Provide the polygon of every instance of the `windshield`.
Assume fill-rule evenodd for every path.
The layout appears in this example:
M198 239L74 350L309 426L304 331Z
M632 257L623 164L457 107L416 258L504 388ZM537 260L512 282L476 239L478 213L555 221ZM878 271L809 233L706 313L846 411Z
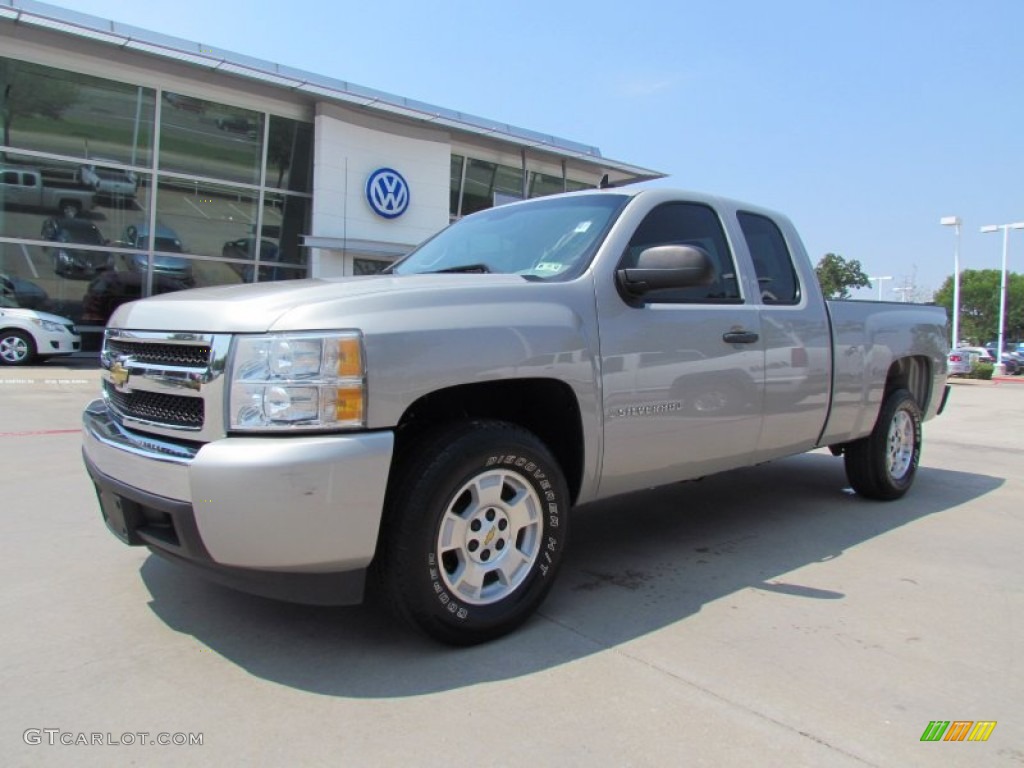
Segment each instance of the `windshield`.
M416 274L446 272L479 272L522 275L534 279L562 279L577 275L585 268L604 235L628 200L630 196L611 194L582 194L539 199L526 203L492 208L460 220L420 246L391 270L395 274Z

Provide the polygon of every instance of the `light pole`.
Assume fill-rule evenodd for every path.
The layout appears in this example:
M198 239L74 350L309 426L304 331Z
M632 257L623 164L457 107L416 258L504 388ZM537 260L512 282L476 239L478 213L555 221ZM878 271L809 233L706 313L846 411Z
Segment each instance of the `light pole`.
M1005 318L1005 309L1007 278L1008 234L1010 229L1019 230L1024 228L1024 222L1016 222L1011 224L995 225L988 225L981 227L980 232L985 233L991 233L999 230L1003 231L1002 263L1001 268L1000 295L997 343L997 362L995 367L994 374L1000 376L1005 375L1005 367L1003 363L1004 330Z
M956 237L954 255L953 312L951 350L960 347L959 324L960 300L960 269L959 262L962 220L957 216L948 216L940 219L940 224L944 226L954 226Z
M878 300L881 301L882 299L882 281L891 280L894 278L891 276L869 276L868 279L873 282L877 282L878 294Z

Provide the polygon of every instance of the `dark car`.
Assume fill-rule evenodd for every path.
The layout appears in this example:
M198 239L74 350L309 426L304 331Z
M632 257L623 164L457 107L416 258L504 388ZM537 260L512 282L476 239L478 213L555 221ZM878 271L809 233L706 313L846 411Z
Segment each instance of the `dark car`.
M37 284L19 277L0 273L0 295L13 299L13 306L37 310L46 310L49 299L47 292Z
M246 259L251 260L255 259L256 240L250 236L236 240L225 242L222 248L222 256L226 258ZM260 239L260 261L276 261L278 257L278 246L275 241L265 238Z
M83 298L82 311L82 322L100 325L105 325L114 311L122 304L142 298L146 277L144 272L111 270L102 273L89 284ZM187 289L191 287L186 281L159 274L153 274L153 295Z
M1016 344L1004 345L1004 351L1002 357L1006 375L1020 375L1022 360L1018 353ZM991 362L995 363L997 358L998 344L995 342L989 342L984 346L992 358Z
M44 220L41 231L41 238L57 244L46 249L52 255L55 273L59 276L74 279L90 279L103 270L108 269L111 263L111 255L106 251L78 249L71 246L76 244L102 246L108 242L94 223L80 218L64 218L52 217Z

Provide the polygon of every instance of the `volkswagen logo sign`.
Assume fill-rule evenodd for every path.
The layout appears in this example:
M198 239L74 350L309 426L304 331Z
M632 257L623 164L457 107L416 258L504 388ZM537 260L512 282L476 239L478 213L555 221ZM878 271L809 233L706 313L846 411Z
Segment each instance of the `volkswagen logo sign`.
M410 200L410 192L408 184L401 174L390 168L380 168L372 173L369 177L366 184L366 198L374 212L384 218L393 219L399 217L407 210Z

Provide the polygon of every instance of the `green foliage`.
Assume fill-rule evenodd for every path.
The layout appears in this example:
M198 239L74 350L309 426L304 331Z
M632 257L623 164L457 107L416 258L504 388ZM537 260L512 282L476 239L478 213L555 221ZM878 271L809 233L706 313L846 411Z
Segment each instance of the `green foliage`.
M970 375L970 378L985 380L991 380L994 372L994 364L987 362L978 362L973 365Z
M961 273L960 306L960 339L968 339L982 345L997 338L998 332L1000 272L995 269L966 270ZM1024 340L1024 275L1008 273L1007 280L1006 319L1003 336L1007 341ZM951 319L953 311L953 277L949 276L935 295L933 302L946 308Z
M854 259L848 260L839 255L832 253L826 253L818 263L815 268L819 283L826 298L832 298L845 299L849 298L851 289L856 288L871 287L871 282L868 276L863 272L860 262Z
M56 121L60 119L63 112L77 100L78 90L75 84L53 76L54 70L36 65L0 58L0 115L3 125L3 143L10 145L10 131L15 118L36 115Z

